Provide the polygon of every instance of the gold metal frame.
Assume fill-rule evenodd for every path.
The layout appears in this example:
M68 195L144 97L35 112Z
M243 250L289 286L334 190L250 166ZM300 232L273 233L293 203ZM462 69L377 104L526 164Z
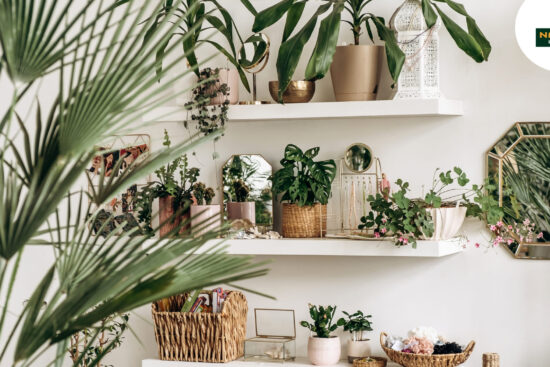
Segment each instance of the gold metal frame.
M367 172L372 166L376 158L374 157L372 149L367 145L363 143L353 143L346 148L343 161L347 169L356 174L361 174ZM367 168L361 171L352 169L347 163L346 158L347 152L354 146L358 146L366 148L369 152L371 156L371 160Z
M270 101L265 101L257 100L257 79L256 75L263 70L267 65L269 60L270 54L270 38L266 34L262 33L257 33L264 37L266 41L266 49L263 55L259 58L257 62L247 67L243 67L247 73L252 74L253 80L253 95L251 101L240 101L239 104L242 105L253 105L270 104ZM252 71L254 68L263 63L258 70ZM244 42L239 51L239 54L243 50L244 46Z
M282 339L295 339L296 335L296 328L295 311L292 309L284 309L262 308L254 308L255 330L256 336L260 338ZM294 335L288 336L283 336L263 335L259 335L258 332L257 317L257 313L258 309L260 311L279 311L292 312L293 319L293 323Z
M509 155L511 155L515 147L523 141L530 139L550 139L550 134L538 134L536 135L525 133L522 127L524 126L542 124L550 124L549 122L517 122L500 137L497 141L486 153L485 165L486 173L486 177L490 177L494 173L489 166L492 159L497 163L498 195L499 206L503 207L503 163ZM550 247L550 242L531 242L521 241L515 233L508 232L516 241L518 245L515 253L508 245L504 246L513 257L521 259L544 260L550 260L550 258L534 257L529 257L524 255L530 246L545 247ZM517 133L516 137L512 136Z

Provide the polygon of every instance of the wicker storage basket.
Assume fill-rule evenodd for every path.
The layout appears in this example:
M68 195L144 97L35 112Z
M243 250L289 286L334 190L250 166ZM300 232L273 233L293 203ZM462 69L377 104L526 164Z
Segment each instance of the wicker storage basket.
M327 206L318 203L312 206L306 206L300 207L295 204L290 204L284 203L282 210L282 236L285 238L313 238L322 237L326 232Z
M462 353L458 354L436 355L423 355L399 352L386 347L386 341L387 333L381 333L380 340L381 345L384 351L392 361L405 367L455 367L465 363L471 354L475 346L475 342L471 341Z
M386 367L387 363L387 359L382 357L366 357L368 358L363 358L357 359L353 361L353 367Z
M483 364L483 367L499 367L500 365L500 359L498 354L496 353L485 353L487 354L483 354L482 360Z
M231 290L223 304L221 313L196 313L162 312L165 302L155 302L152 306L152 313L155 329L155 334L160 360L202 362L228 362L240 358L244 353L244 342L246 334L246 324L248 308L246 299L242 293ZM169 298L170 310L181 309L184 303L185 295L179 295ZM206 290L201 293L211 293Z

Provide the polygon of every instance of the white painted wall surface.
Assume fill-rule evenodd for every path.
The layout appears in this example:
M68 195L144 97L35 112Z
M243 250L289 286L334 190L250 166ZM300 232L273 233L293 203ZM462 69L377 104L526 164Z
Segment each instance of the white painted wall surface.
M277 296L276 302L247 293L249 307L295 308L298 321L306 319L307 303L335 304L342 310L363 309L374 315L374 331L371 335L374 352L381 353L377 340L381 331L403 335L411 328L421 325L433 326L450 339L466 344L471 339L478 341L476 348L466 367L481 366L482 352L499 352L503 366L542 367L550 365L550 321L547 314L550 304L550 262L514 260L502 249L488 251L472 249L465 253L442 259L376 258L275 257L271 266L271 273L264 278L247 281L241 285ZM202 179L211 185L216 185L221 164L229 155L241 153L260 153L277 167L286 143L293 143L302 147L321 146L321 158L339 158L350 143L359 142L367 143L382 161L383 169L393 181L399 177L410 181L419 193L422 184L429 185L435 167L448 168L458 165L467 170L473 181L481 182L484 174L484 151L516 121L550 121L547 105L550 73L533 65L521 54L514 37L515 14L523 1L463 0L466 6L492 43L493 51L489 63L478 65L458 50L446 32L441 34L441 84L443 93L449 98L462 99L465 104L465 116L448 118L396 118L268 122L247 122L230 124L224 137L215 146L221 158L214 162L211 157L212 145L202 146L190 161L202 169ZM140 341L128 332L123 346L108 359L117 367L138 367L142 359L156 357L156 349L149 307L143 307L132 318L132 326ZM222 0L231 10L246 36L252 20L237 0ZM188 134L179 124L163 124L148 131L158 145L164 127L168 128L175 141L182 139ZM268 100L267 82L276 78L274 54L268 68L259 75L259 96ZM372 10L388 19L402 0L375 1ZM333 100L331 81L329 76L318 83L315 101ZM463 230L473 242L488 240L488 235L480 224L473 222ZM297 328L297 352L304 356L307 339L307 330ZM273 49L277 49L282 29L280 24L269 29ZM275 0L253 0L259 10L272 4ZM30 256L26 265L34 269L43 257ZM306 58L295 77L303 76ZM344 31L342 41L351 41L351 35ZM253 334L253 319L249 317L249 335ZM30 279L20 279L25 284L35 283ZM25 288L18 288L22 299ZM29 272L28 278L38 274Z

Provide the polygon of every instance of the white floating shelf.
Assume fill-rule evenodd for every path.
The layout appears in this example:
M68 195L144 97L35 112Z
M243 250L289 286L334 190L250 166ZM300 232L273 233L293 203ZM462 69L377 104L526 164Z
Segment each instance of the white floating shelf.
M353 118L394 117L456 116L460 116L464 114L462 101L442 99L425 99L423 100L393 100L346 102L322 102L287 104L247 105L232 105L229 109L229 121L235 121L290 120L305 119ZM187 112L182 106L160 107L143 116L145 121L168 122L179 122L187 119Z
M227 240L212 240L195 253L203 253L213 246L217 246L222 241L228 246L227 253L234 255L290 256L333 256L388 257L429 257L433 258L442 257L462 252L464 250L462 241L458 239L443 241L418 241L416 250L410 246L396 247L392 241L333 239L283 239L273 240L259 239L241 240L229 239Z
M264 367L279 367L283 366L292 367L310 367L312 366L306 358L298 358L293 362L287 362L283 363L260 361L247 361L239 360L226 363L211 363L189 362L164 361L153 359L142 360L142 367L194 367L198 366L219 367L255 367L259 366ZM332 367L349 367L352 365L345 361L341 361L338 363ZM398 366L399 365L389 362L388 367Z

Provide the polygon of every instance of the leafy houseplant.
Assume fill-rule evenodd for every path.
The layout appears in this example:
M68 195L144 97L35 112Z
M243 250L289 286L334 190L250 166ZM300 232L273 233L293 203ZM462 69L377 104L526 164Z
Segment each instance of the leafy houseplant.
M385 42L387 61L390 73L394 81L398 80L405 60L405 56L398 46L394 31L388 28L382 18L376 16L371 13L364 12L364 7L372 1L366 0L325 0L317 9L301 29L294 33L295 29L303 14L306 2L299 0L281 0L277 3L258 13L253 26L253 31L258 32L270 26L278 21L286 14L286 19L282 41L279 51L277 62L277 68L279 84L279 100L289 84L301 57L305 44L310 40L319 18L324 14L328 14L321 22L315 46L307 64L305 79L314 81L323 78L331 65L338 40L341 17L342 12L347 9L351 16L351 25L355 40L360 28L361 24L365 23L365 28L372 40L372 28L369 22L373 24L381 40ZM422 2L422 10L427 25L430 29L436 24L438 16L442 18L443 23L458 46L477 62L487 61L491 50L491 45L485 37L475 21L467 12L463 5L450 0L417 0ZM465 17L468 31L464 30L447 15L442 10L438 4L443 2L448 5L452 10Z
M352 338L348 343L348 360L351 364L356 359L370 356L371 350L369 344L369 339L365 339L363 335L364 331L372 331L371 321L369 319L373 316L369 315L365 315L362 311L358 310L354 314L350 314L344 311L345 318L341 318L337 321L338 326L343 326L345 331L351 332Z
M145 241L132 236L132 231L100 237L93 235L92 228L97 212L93 209L106 203L123 190L134 185L150 173L213 137L185 141L177 146L165 147L124 167L119 159L118 175L106 176L104 166L88 191L79 190L83 176L95 157L102 154L98 148L114 134L128 131L141 116L178 95L166 95L173 83L165 78L158 84L154 70L155 56L164 42L174 34L182 20L161 23L138 48L143 33L150 25L150 20L143 23L143 15L153 7L158 11L164 3L156 0L144 2L120 1L17 0L1 2L0 9L0 90L12 97L4 102L0 118L0 192L2 196L0 232L0 292L3 298L0 313L0 366L61 366L69 348L71 336L85 329L95 330L80 351L82 358L90 356L90 365L96 365L117 343L108 343L100 354L93 353L101 323L112 315L121 315L160 299L215 284L223 284L266 274L250 258L230 256L216 247L193 257L187 255L218 235L211 232L199 238L174 239ZM39 244L45 255L41 260L46 267L29 269L28 252L35 250ZM188 70L179 71L173 66L184 60L169 47L165 51L177 63L166 66L161 75L174 70L178 79L188 75ZM177 40L182 42L190 35L176 35ZM30 300L18 308L20 297ZM46 90L40 87L44 80L48 81ZM25 287L19 281L24 276Z
M332 365L338 362L340 355L340 339L336 336L329 335L338 328L337 323L333 323L336 310L336 306L318 306L309 304L309 314L313 322L301 321L300 325L310 330L316 336L310 336L308 343L308 356L312 364L317 365Z
M201 206L202 205L211 205L212 201L215 196L215 190L210 187L206 187L205 183L199 182L193 184L192 189L193 195L196 200L197 205Z
M193 196L197 204L191 206L190 211L192 231L196 234L201 234L206 232L209 230L215 230L219 229L221 222L220 214L221 212L221 207L217 204L212 204L212 201L215 195L215 191L201 182L196 182L192 187Z
M326 206L331 193L331 186L336 174L336 164L333 160L317 161L313 160L319 153L319 146L303 152L297 145L290 144L285 147L284 158L280 161L282 168L269 177L273 184L273 193L280 196L280 200L283 204L283 216L282 233L284 237L319 237L326 228ZM297 216L301 219L296 220Z

